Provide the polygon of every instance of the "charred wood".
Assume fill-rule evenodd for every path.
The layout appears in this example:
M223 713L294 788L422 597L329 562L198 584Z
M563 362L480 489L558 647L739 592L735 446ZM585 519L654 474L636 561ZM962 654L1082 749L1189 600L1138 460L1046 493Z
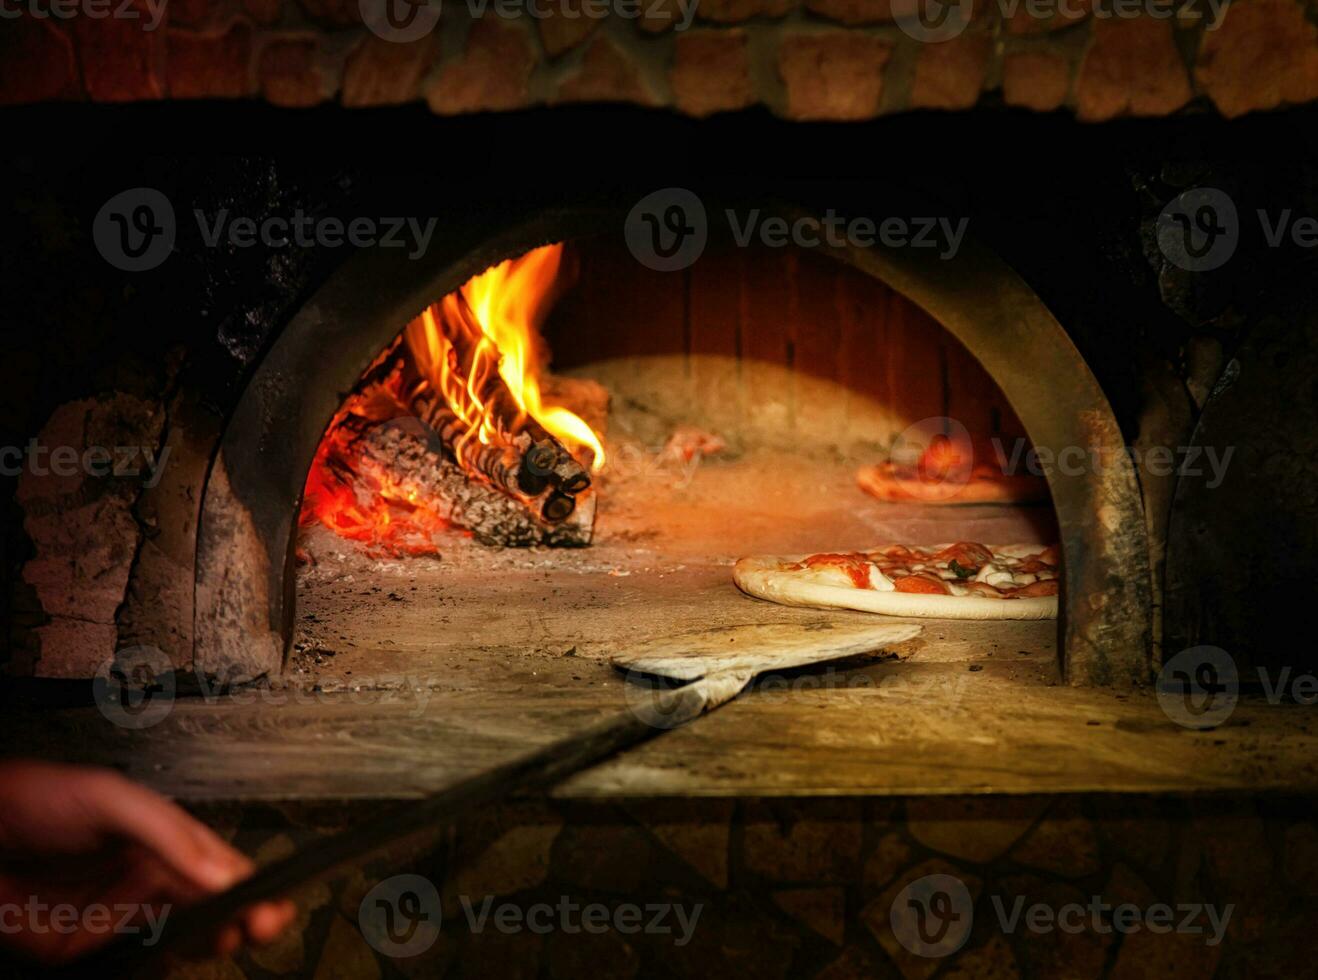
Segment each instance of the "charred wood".
M387 485L400 488L408 499L432 510L451 524L469 530L482 543L499 546L583 546L589 544L593 533L594 493L574 497L551 490L537 497L525 494L516 488L516 472L501 461L495 471L512 473L512 490L506 482L495 485L467 475L458 464L450 459L434 433L428 433L421 425L396 422L368 430L358 441L360 468L354 478L369 493Z

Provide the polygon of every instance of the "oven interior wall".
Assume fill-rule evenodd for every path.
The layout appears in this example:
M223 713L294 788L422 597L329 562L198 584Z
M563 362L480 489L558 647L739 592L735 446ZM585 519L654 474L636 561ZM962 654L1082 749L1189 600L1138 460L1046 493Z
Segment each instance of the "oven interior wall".
M588 237L573 244L576 283L555 306L544 329L555 371L597 378L611 389L616 403L645 410L628 414L629 435L651 443L665 439L675 423L704 426L726 438L733 450L770 449L803 456L874 460L906 426L932 416L955 418L983 448L995 437L1009 444L1025 432L998 387L969 352L925 312L880 281L808 248L740 246L727 239L713 239L695 264L678 272L654 272L612 240Z

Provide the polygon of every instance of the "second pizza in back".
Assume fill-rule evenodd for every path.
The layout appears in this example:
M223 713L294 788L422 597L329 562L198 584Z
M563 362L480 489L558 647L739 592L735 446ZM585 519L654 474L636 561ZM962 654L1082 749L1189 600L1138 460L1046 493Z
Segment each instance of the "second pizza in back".
M975 461L992 458L992 453L976 452L944 436L935 436L914 462L888 461L863 467L857 473L857 481L861 488L872 496L885 501L956 505L995 503L1012 504L1038 503L1048 500L1048 488L1045 478L1039 476L1004 472L1004 468L991 462Z

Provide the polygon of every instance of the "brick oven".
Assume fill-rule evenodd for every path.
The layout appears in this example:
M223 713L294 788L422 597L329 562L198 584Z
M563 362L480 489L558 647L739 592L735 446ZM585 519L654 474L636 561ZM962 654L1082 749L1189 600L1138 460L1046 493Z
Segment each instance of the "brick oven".
M13 754L112 766L182 803L265 865L319 847L340 857L334 875L296 884L297 924L281 941L208 966L247 976L744 972L758 976L930 975L939 969L1027 976L1152 974L1174 960L1193 976L1234 975L1262 957L1287 974L1314 882L1309 652L1288 641L1313 568L1313 160L1281 149L1311 122L1316 34L1299 3L1005 6L707 0L522 4L502 11L309 2L154 5L135 0L114 16L21 14L0 34L0 100L16 134L49 126L90 146L138 146L177 132L167 154L98 158L29 149L6 164L2 245L7 274L4 430L6 735ZM863 659L764 678L726 707L537 791L410 829L406 840L349 854L340 831L384 821L636 706L647 695L609 659L632 648L713 631L858 629L892 619L921 631ZM911 619L753 600L731 581L737 558L955 542L1022 543L1058 555L1056 620ZM1107 906L1233 908L1214 930L1120 930L1109 910L1078 931L1015 928L992 911L1016 902L1060 911L1096 896ZM947 445L1016 490L1014 501L878 499L862 475L880 465L924 473ZM433 926L400 943L371 910L420 902ZM689 928L628 929L617 913L631 907L681 909ZM928 939L933 889L956 904L954 942ZM606 909L602 930L571 930L564 907ZM469 910L485 901L522 925L495 930ZM542 905L558 925L529 928Z

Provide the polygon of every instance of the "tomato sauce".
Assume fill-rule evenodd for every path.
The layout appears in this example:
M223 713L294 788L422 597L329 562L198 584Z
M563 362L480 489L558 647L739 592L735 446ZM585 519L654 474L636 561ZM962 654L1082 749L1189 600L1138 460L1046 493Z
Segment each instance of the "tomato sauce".
M894 588L897 592L946 595L950 594L950 590L943 581L931 575L916 574L897 578L893 582Z
M847 554L825 553L809 557L803 562L804 566L814 569L822 567L836 567L846 573L851 579L854 586L861 589L872 588L869 573L869 565L863 555Z

